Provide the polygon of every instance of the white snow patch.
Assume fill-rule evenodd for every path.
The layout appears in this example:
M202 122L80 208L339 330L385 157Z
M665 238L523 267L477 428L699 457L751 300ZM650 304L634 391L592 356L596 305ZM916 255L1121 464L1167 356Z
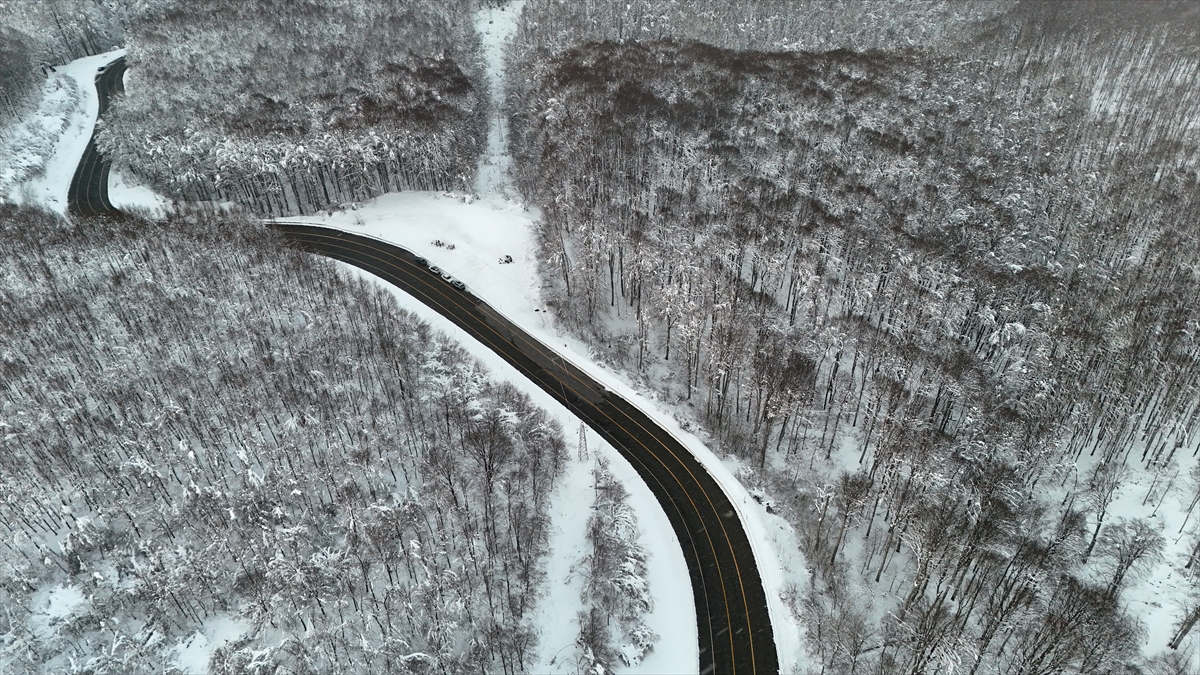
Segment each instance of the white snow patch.
M140 210L147 211L151 217L160 217L170 206L170 201L143 184L135 177L120 171L115 166L110 170L108 187L109 193L109 201L115 208L123 210Z
M30 631L43 640L50 638L56 630L56 625L86 608L90 603L78 586L64 584L46 591L45 596L38 599L42 592L35 595L34 609L28 621Z
M125 49L117 49L106 53L79 59L57 68L51 79L59 77L70 78L78 89L80 103L58 124L57 139L53 144L53 152L42 158L42 168L30 178L8 188L6 193L0 189L0 197L16 203L30 202L59 213L65 213L70 183L92 133L98 112L98 97L94 81L99 68L123 55ZM38 114L45 119L37 124L56 124L52 117L42 113L43 108L51 111L55 102L44 100ZM12 167L18 158L13 157L1 160L7 166L0 166L0 173ZM5 184L0 177L0 188ZM48 84L44 93L53 86Z
M221 615L205 621L200 629L187 638L181 639L175 648L174 666L187 675L207 675L210 658L214 650L243 636L249 629L249 625L243 620L226 615Z
M547 584L544 595L539 601L535 622L539 629L539 658L532 664L534 672L550 674L574 672L575 641L580 631L574 617L582 608L583 579L573 571L573 566L587 551L585 528L590 502L594 492L592 488L589 462L575 460L574 452L549 508L551 521L549 543L550 555L547 562ZM564 431L569 441L572 437L572 429L568 426ZM592 444L593 434L588 441L589 447L599 447ZM651 556L651 564L658 560L660 556ZM657 590L652 582L651 591Z

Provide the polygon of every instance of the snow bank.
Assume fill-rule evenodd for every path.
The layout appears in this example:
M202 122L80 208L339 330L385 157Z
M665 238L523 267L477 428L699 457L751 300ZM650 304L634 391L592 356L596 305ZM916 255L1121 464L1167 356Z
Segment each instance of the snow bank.
M140 182L136 177L127 174L114 167L110 170L109 181L109 201L115 208L128 211L146 211L152 217L160 217L170 206L171 202Z

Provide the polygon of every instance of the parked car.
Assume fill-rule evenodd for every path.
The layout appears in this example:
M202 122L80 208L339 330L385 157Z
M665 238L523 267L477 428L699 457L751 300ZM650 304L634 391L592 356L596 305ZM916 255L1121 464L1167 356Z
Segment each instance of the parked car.
M451 285L460 291L465 290L465 284L459 280L455 279L455 280L451 281Z
M423 257L422 257L417 256L415 260L417 264L428 267L428 260Z

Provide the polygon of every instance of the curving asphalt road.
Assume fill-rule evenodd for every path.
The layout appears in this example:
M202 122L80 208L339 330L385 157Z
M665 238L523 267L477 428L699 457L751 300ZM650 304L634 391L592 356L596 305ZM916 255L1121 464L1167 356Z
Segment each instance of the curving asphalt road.
M272 223L273 227L301 249L349 263L388 281L445 316L502 357L591 426L630 461L662 505L681 544L691 578L697 615L701 673L776 674L779 669L766 597L750 543L732 504L714 479L681 443L632 405L609 390L505 318L485 302L434 273L411 252L379 240L327 228L291 223Z
M94 130L70 184L68 195L68 211L73 214L86 216L115 214L119 211L110 203L108 196L108 183L111 163L97 151ZM99 106L97 119L107 110L111 94L123 92L122 77L126 69L125 57L122 56L104 66L95 79Z
M302 249L352 264L393 284L445 316L501 356L592 427L630 461L662 505L681 544L692 582L698 631L701 673L774 674L779 668L766 597L750 542L732 504L713 478L682 444L630 403L615 394L516 326L479 298L430 272L411 252L379 240L316 226L274 222L272 226ZM93 133L69 188L68 209L76 215L118 214L107 197L109 162L96 151ZM96 76L100 115L107 109L110 94L121 91L125 60L121 56Z

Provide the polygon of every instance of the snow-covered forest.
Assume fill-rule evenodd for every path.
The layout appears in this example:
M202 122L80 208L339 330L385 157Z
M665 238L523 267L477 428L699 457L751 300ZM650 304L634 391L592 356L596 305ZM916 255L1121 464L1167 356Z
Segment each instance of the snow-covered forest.
M149 0L108 0L102 3L91 0L6 0L0 7L0 130L36 106L38 92L47 69L74 59L107 51L122 42L124 18L134 6L145 4Z
M330 262L290 251L261 226L243 218L190 215L159 224L132 219L69 222L43 212L0 206L0 337L0 452L5 458L0 484L0 672L199 673L235 673L526 672L536 637L529 620L547 555L547 503L561 470L565 449L559 424L510 384L498 384L464 351L399 309L388 293L336 271Z
M600 358L626 369L703 423L715 445L745 462L745 481L761 486L802 535L814 580L793 599L824 672L1088 673L1184 663L1177 646L1200 614L1200 581L1181 584L1168 621L1147 627L1131 605L1167 601L1152 590L1125 593L1154 568L1193 578L1197 526L1167 532L1159 507L1192 515L1200 413L1198 178L1200 167L1200 17L1190 3L798 3L530 1L509 57L511 143L518 187L544 210L539 232L548 293L562 324L590 340ZM1115 497L1136 490L1137 512L1111 512Z
M475 1L370 3L329 0L323 2L192 0L161 2L134 15L126 29L129 95L118 99L101 126L100 147L113 155L118 165L172 198L236 202L264 215L311 213L328 207L402 189L461 189L470 185L486 131L485 104L487 97L471 14Z

